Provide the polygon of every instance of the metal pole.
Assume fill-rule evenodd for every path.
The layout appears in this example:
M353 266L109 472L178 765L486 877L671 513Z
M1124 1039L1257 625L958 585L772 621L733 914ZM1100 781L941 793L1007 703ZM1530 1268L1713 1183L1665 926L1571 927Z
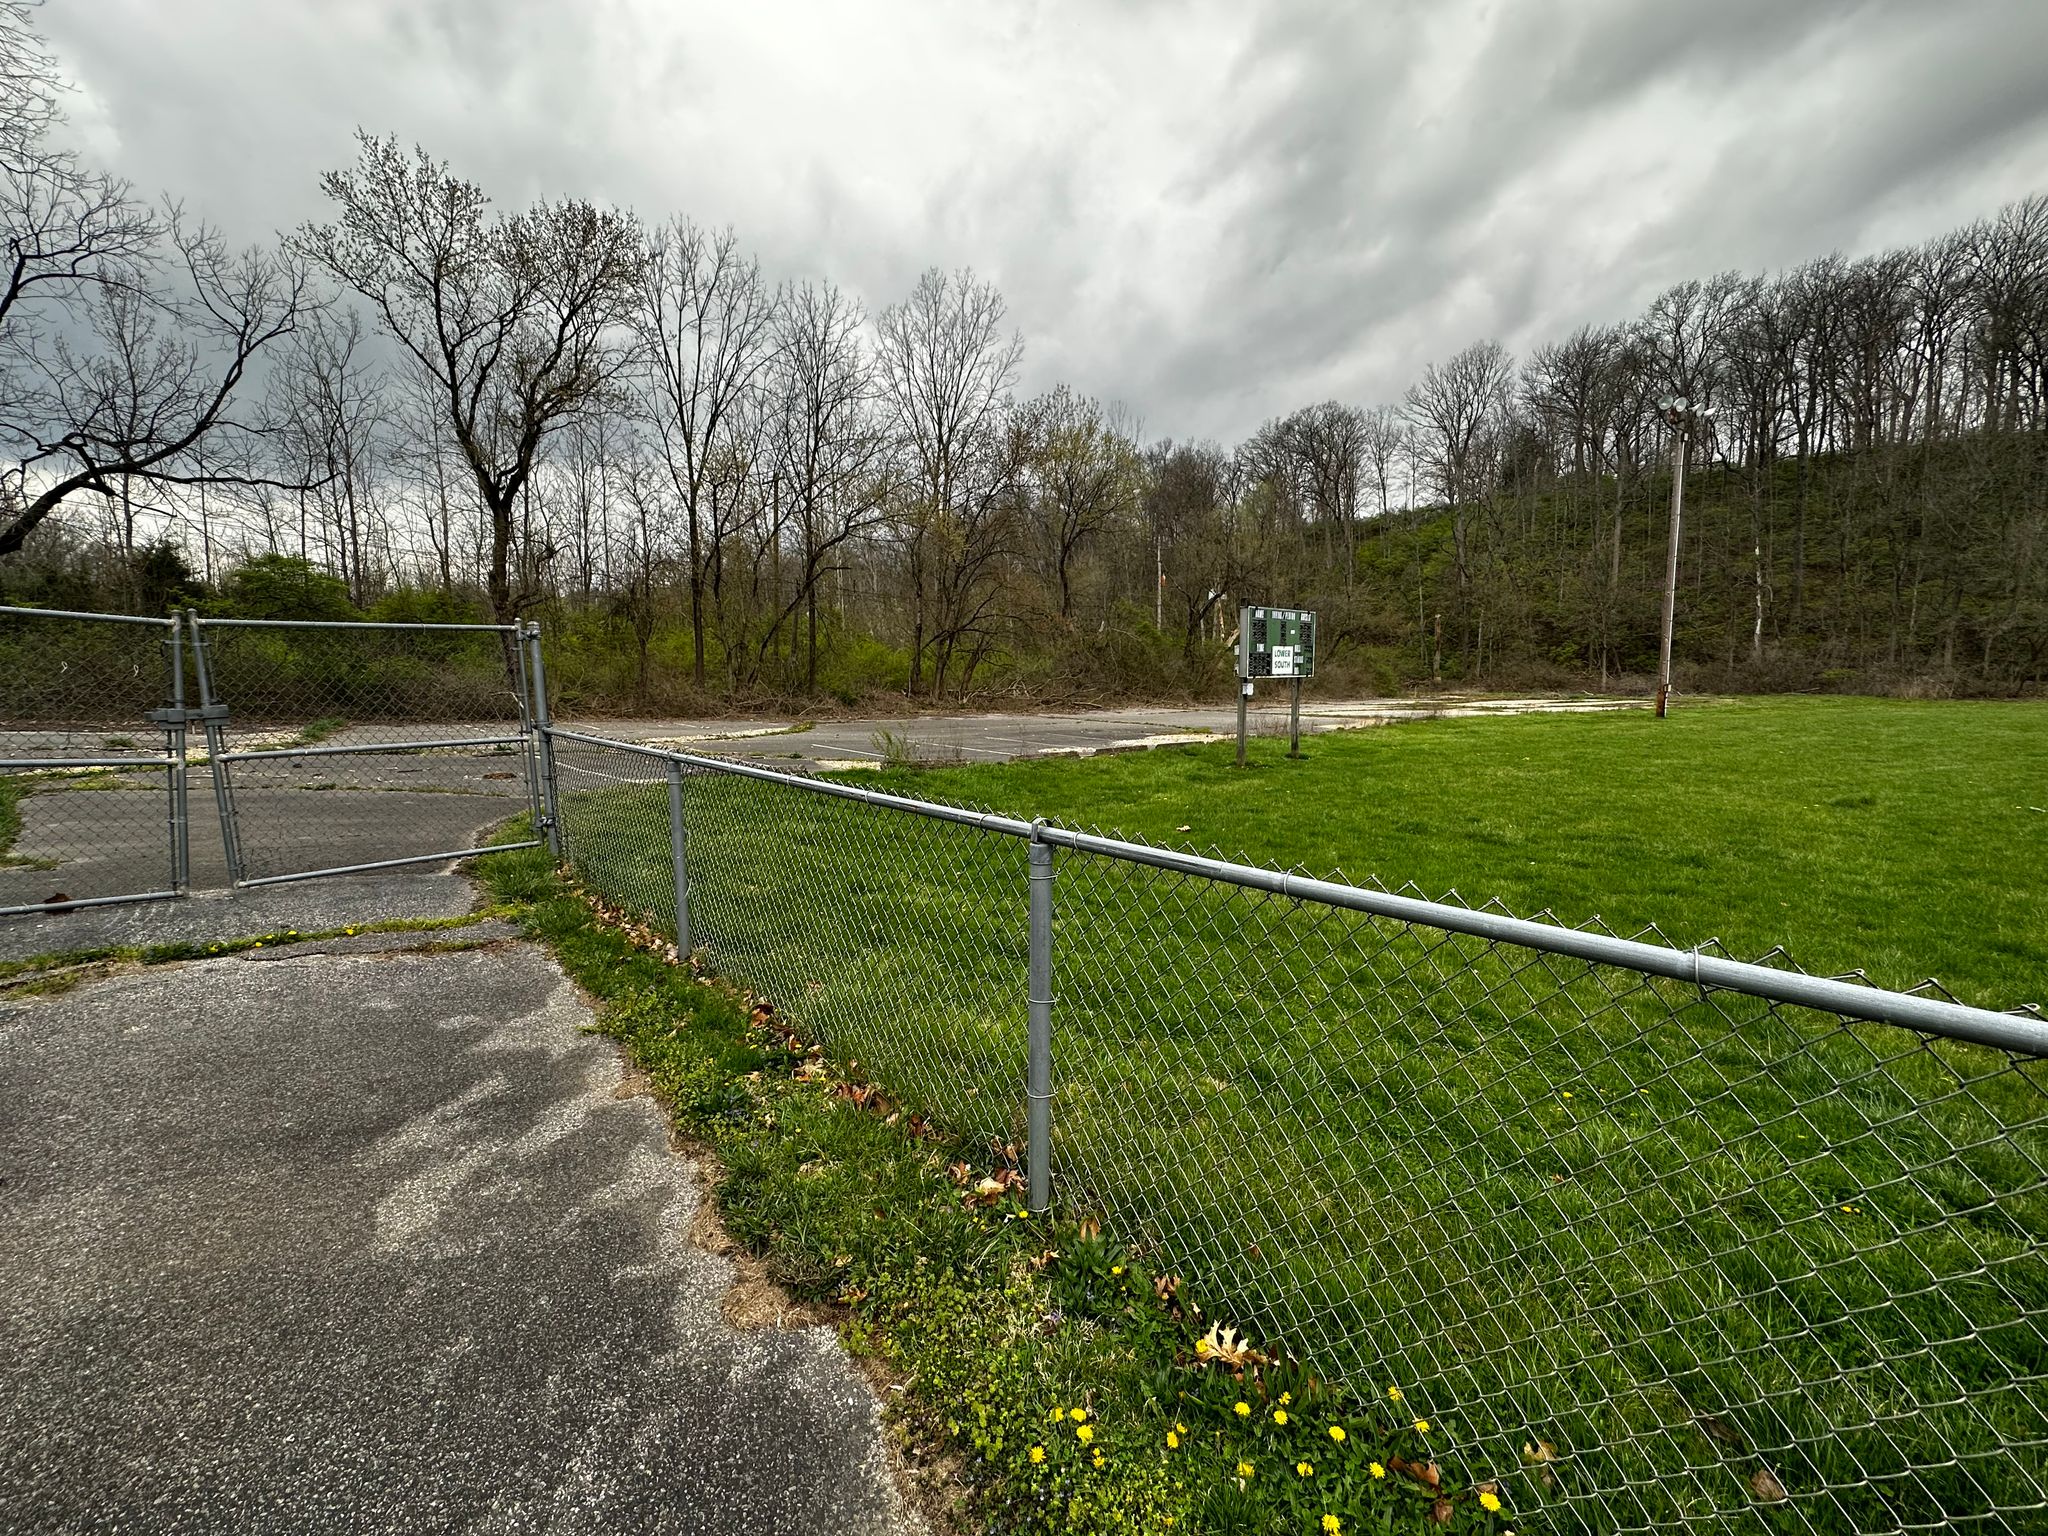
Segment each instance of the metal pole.
M1236 767L1243 768L1246 764L1247 715L1248 701L1252 693L1253 685L1249 678L1240 678L1238 684L1236 735Z
M1667 573L1662 609L1659 674L1655 710L1658 719L1665 717L1671 681L1673 632L1682 522L1682 498L1687 436L1686 428L1682 421L1676 425L1673 449L1673 474Z
M675 914L675 935L679 961L687 964L692 948L689 912L683 787L684 777L683 764L671 758L667 765L670 827Z
M514 650L518 666L518 688L517 705L519 710L522 766L525 777L530 817L538 830L543 810L540 797L536 739L537 735L532 702L533 690L527 648L520 638L515 637Z
M200 691L202 709L208 712L203 723L226 864L231 885L238 887L243 883L245 874L239 842L222 721L213 711L215 700L201 621L193 609L185 611L192 639L196 675Z
M170 623L166 646L170 671L172 720L167 729L172 850L172 887L181 894L189 889L190 854L189 849L189 787L182 632L182 624L175 616Z
M1290 702L1290 743L1289 758L1300 759L1300 709L1302 686L1302 680L1297 677L1292 680Z
M1028 1018L1027 1047L1027 1150L1028 1208L1035 1213L1045 1213L1051 1206L1050 1153L1052 1084L1051 1021L1053 1001L1052 978L1052 884L1054 875L1052 847L1040 839L1038 824L1034 824L1029 850L1029 942L1027 988Z
M527 626L527 639L530 646L530 671L533 693L534 723L538 739L541 774L542 826L551 856L558 861L562 858L562 840L555 759L550 731L551 727L539 623L533 622Z

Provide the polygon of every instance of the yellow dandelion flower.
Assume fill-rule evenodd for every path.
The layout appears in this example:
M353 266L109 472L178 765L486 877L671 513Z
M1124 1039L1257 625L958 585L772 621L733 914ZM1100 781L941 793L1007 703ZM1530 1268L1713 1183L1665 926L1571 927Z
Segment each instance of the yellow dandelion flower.
M1329 1437L1335 1442L1342 1443L1346 1438L1346 1433L1341 1425L1331 1425L1328 1430Z
M1074 1423L1084 1423L1089 1417L1088 1410L1078 1407L1070 1411Z
M1247 1461L1241 1460L1237 1465L1237 1476L1242 1479L1249 1479L1253 1477L1255 1472L1254 1465Z
M1049 1417L1051 1422L1059 1422L1063 1420L1065 1416L1065 1408L1056 1406L1051 1409Z
M1431 1428L1430 1422L1425 1419L1419 1418L1414 1421L1413 1426L1416 1432L1421 1433L1428 1433Z
M1045 1448L1041 1446L1032 1446L1029 1452L1029 1461L1034 1464L1040 1464L1044 1462L1046 1455Z
M1381 1463L1375 1461L1370 1464L1368 1469L1370 1476L1376 1480L1382 1480L1387 1476L1386 1469Z
M1251 1409L1247 1402L1240 1400L1233 1405L1233 1412L1241 1418L1249 1416Z
M1165 1437L1165 1442L1168 1449L1177 1449L1180 1444L1180 1438L1178 1434L1170 1430Z
M1206 1337L1196 1340L1195 1351L1199 1357L1206 1357L1210 1352L1212 1347Z
M1342 1528L1341 1518L1333 1514L1324 1514L1321 1518L1321 1529L1330 1536L1341 1536Z
M1124 1271L1123 1266L1119 1265L1114 1265L1111 1270L1112 1276L1121 1276Z
M1304 1460L1297 1463L1296 1467L1297 1475L1304 1478L1312 1476L1315 1470L1313 1464Z
M1094 1434L1093 1426L1082 1424L1077 1427L1076 1434L1079 1441L1085 1445L1092 1441Z
M1279 1403L1283 1406L1291 1404L1292 1400L1291 1392L1283 1392L1279 1399Z
M1289 1420L1289 1416L1284 1408L1274 1410L1272 1417L1275 1424L1284 1426Z
M1482 1491L1479 1496L1479 1501L1483 1509L1490 1513L1499 1513L1502 1507L1502 1503L1495 1493L1488 1491Z
M1403 1401L1403 1394L1401 1390L1398 1386L1389 1386L1387 1393L1389 1400L1398 1403Z
M1098 1449L1093 1456L1093 1466L1098 1470L1102 1469L1106 1464L1106 1460L1102 1452Z
M1176 1422L1174 1431L1180 1435L1185 1436L1188 1432L1187 1428L1184 1423Z

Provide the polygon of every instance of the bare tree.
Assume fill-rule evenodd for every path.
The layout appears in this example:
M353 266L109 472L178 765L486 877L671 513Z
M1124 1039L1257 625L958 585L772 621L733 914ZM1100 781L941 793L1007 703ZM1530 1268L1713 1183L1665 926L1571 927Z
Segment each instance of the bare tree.
M1496 340L1472 344L1442 365L1427 364L1422 379L1408 391L1405 407L1409 420L1421 439L1434 479L1452 515L1457 582L1461 592L1470 584L1470 565L1467 505L1484 486L1478 470L1504 412L1513 368L1509 354Z
M739 505L738 487L717 481L721 469L742 461L723 441L739 423L746 394L755 389L774 351L776 302L763 281L757 261L741 252L732 229L711 233L680 217L653 233L639 266L634 310L644 397L687 525L687 555L695 682L705 684L705 591L719 563L726 529L717 514Z
M949 276L934 268L923 274L908 300L884 312L879 321L879 372L915 477L904 513L903 539L914 608L909 689L918 691L928 642L935 652L933 695L942 691L952 651L962 640L979 632L997 597L993 579L1007 544L1003 505L1018 464L1020 443L1009 427L1010 392L1022 354L1022 337L1002 332L1006 306L996 289L965 270Z
M630 310L640 239L631 217L579 200L537 204L527 211L487 218L485 194L418 150L407 156L394 141L361 134L358 166L322 176L322 188L340 210L335 223L304 226L295 242L318 266L368 301L386 333L432 382L443 418L476 486L489 526L487 593L499 623L514 623L533 595L514 581L522 496L550 435L590 406L613 379L626 356L618 328Z
M1057 617L1064 623L1072 622L1076 563L1108 526L1135 513L1140 490L1140 459L1131 435L1111 410L1061 384L1028 405L1022 412L1028 441L1026 466L1033 527L1041 560L1057 597Z
M185 227L174 218L169 233L177 258L172 278L91 284L83 291L69 328L11 338L0 432L12 455L0 528L0 556L14 552L40 523L79 491L119 500L138 482L159 487L190 485L303 488L306 480L272 468L273 427L247 397L249 369L263 351L293 333L315 304L303 270L290 260L256 251L234 252L211 229Z
M805 283L790 293L782 309L771 386L777 405L779 491L798 534L800 566L798 583L762 640L764 652L783 622L801 607L805 617L805 687L817 688L819 595L825 579L841 569L841 553L879 523L892 480L885 424L878 418L872 365L859 344L864 317L860 306L830 283Z

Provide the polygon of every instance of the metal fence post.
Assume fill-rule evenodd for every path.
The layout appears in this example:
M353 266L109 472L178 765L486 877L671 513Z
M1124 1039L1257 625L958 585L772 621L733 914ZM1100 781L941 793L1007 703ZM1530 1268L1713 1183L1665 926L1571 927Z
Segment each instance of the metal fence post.
M543 828L550 854L557 862L562 858L563 844L555 762L539 623L529 622L526 633L529 646L533 716L538 745Z
M679 959L686 964L692 948L690 928L684 811L683 764L672 758L667 762L670 829L674 890L676 944Z
M1052 916L1053 848L1039 837L1040 824L1034 823L1029 849L1029 915L1027 1079L1027 1146L1028 1208L1042 1214L1051 1206L1050 1163L1052 1077L1051 1039L1052 991Z
M193 609L186 611L192 641L195 671L199 687L207 749L230 884L239 888L245 875L241 853L230 779L230 766L225 760L226 745L223 726L226 713L215 697L201 619Z
M186 708L182 624L174 615L169 624L165 646L170 677L170 717L166 726L169 755L170 828L172 843L172 889L184 895L190 887L189 802Z

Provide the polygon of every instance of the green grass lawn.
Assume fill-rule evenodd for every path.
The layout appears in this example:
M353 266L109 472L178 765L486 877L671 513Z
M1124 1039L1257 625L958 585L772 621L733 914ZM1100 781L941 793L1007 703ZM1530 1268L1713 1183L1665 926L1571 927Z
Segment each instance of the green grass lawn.
M1568 925L1600 919L1624 934L1651 924L1681 947L1719 938L1737 958L1755 958L1781 944L1801 967L1821 974L1863 969L1878 983L1902 988L1934 975L1965 1001L1997 1009L2048 1000L2048 704L1778 698L1681 706L1664 722L1643 713L1433 721L1308 739L1304 761L1288 762L1282 741L1254 740L1248 769L1234 769L1230 744L892 774L888 787L1287 866L1503 904L1522 916L1548 909Z
M1370 918L1312 908L1089 856L1062 854L1055 896L1055 1184L1070 1209L1099 1212L1158 1266L1181 1272L1212 1315L1372 1390L1397 1387L1468 1476L1508 1478L1519 1528L1866 1530L2011 1511L2048 1478L2047 1265L2048 1079L2038 1064ZM1300 764L1265 742L1242 773L1222 745L1124 757L905 774L892 787L1422 889L1704 941L1753 957L1782 940L1804 964L1902 982L1936 970L1971 1001L2008 1003L2043 992L2044 738L2042 707L1798 701L1696 707L1662 723L1640 716L1441 722L1315 740ZM716 773L691 776L685 793L694 935L721 971L767 995L904 1104L974 1141L1015 1141L1021 1121L1026 863L1018 841ZM563 751L564 815L575 862L598 888L661 920L668 911L667 793L636 759ZM1558 1460L1523 1467L1522 1446L1555 1446Z

